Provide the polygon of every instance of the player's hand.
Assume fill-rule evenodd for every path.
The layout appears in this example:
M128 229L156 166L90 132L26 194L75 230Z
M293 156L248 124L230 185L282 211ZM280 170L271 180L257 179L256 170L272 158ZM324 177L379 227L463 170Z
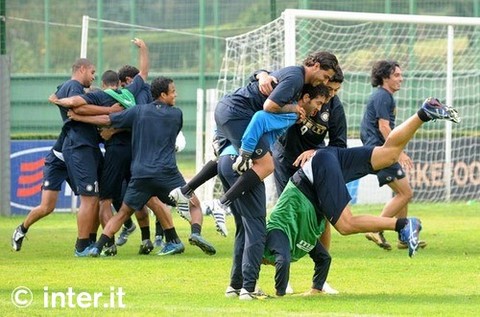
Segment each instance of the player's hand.
M115 129L113 128L102 128L100 132L100 136L105 140L108 141L115 133Z
M48 101L55 104L58 100L58 97L54 94L53 94L49 96Z
M299 155L297 159L294 161L293 166L298 167L302 167L305 163L306 162L314 156L316 150L312 149L310 150L304 151L303 153Z
M109 108L109 113L113 113L123 111L125 108L118 103L116 103Z
M296 112L299 118L298 119L299 122L301 122L307 118L306 111L301 105L297 104L295 113Z
M398 163L402 166L402 168L407 171L413 168L413 162L409 156L404 152L402 152L399 157Z
M262 72L258 74L257 73L257 77L259 85L259 89L262 94L268 97L278 83L278 79L275 77L270 75L266 72Z
M251 159L251 153L246 151L240 150L240 154L235 161L232 166L232 169L241 175L242 174L248 170L253 166L253 163Z
M141 39L137 38L134 38L131 42L136 45L136 46L140 48L145 47L146 47L146 46L145 42Z
M67 114L68 118L75 121L78 117L79 115L75 113L71 108L70 110L68 110Z

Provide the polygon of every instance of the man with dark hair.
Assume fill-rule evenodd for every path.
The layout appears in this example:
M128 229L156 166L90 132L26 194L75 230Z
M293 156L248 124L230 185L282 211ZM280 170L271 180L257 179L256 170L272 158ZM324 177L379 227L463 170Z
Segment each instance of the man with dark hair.
M401 67L396 61L386 60L381 60L374 63L371 73L371 85L376 88L369 97L361 124L360 138L365 146L380 146L384 144L388 136L394 128L397 110L395 100L393 96L396 92L400 90L403 80ZM384 207L380 215L384 217L406 218L408 214L408 204L413 196L412 190L410 186L404 170L413 167L412 160L403 150L400 155L399 160L392 165L375 172L377 176L380 186L387 184L393 191L395 195ZM391 250L391 246L384 237L383 232L370 232L365 235L367 239L372 241L385 250ZM408 248L398 235L398 247L402 249ZM419 244L422 249L426 246L426 241L420 241Z
M54 145L45 158L45 164L43 172L43 178L41 200L40 204L32 209L21 224L14 231L11 242L12 249L16 251L20 251L23 240L28 230L34 223L53 212L57 201L59 192L64 181L67 180L69 183L67 169L62 152L63 143L66 135L65 125ZM95 78L95 67L89 60L82 58L75 61L72 67L72 74L71 79L58 87L57 94L63 97L68 97L83 94L85 88L90 87ZM68 122L65 109L59 107L61 116L64 122ZM80 253L85 249L77 243L76 251Z
M132 151L131 178L128 184L121 208L108 222L104 229L103 233L90 252L91 256L99 256L106 243L111 240L114 234L119 231L125 220L132 215L133 211L142 207L153 196L158 197L161 201L173 204L168 195L173 188L183 186L185 182L177 167L175 155L175 144L176 138L183 125L183 116L181 110L175 106L176 92L173 80L163 77L158 77L152 81L151 90L154 102L134 107L112 115L86 116L81 116L73 112L69 112L71 119L103 126L112 126L116 128L128 128L132 130ZM202 214L199 200L195 199L190 204L192 219L192 233L189 239L190 244L200 247L208 256L216 253L216 249L201 236ZM174 227L165 229L166 244L158 254L165 255L180 253L184 252L184 247L177 234ZM161 221L161 211L154 207L154 212Z

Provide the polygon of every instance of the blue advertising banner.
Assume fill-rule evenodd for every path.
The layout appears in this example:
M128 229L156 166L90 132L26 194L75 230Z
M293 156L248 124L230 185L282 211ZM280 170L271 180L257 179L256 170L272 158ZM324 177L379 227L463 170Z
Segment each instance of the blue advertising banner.
M44 159L54 144L54 140L30 140L26 141L11 141L11 153L10 157L11 163L11 214L26 214L34 207L40 204L41 198L41 189L43 177L43 173ZM68 184L64 183L61 191L59 195L55 211L71 211L72 197L72 192Z

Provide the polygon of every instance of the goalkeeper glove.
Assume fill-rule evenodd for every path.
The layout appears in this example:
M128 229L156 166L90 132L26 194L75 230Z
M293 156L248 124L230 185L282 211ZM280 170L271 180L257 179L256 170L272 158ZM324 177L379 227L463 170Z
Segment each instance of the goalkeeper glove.
M251 152L243 151L245 150L240 149L240 154L235 161L232 166L232 169L241 175L252 167L253 163L251 159Z

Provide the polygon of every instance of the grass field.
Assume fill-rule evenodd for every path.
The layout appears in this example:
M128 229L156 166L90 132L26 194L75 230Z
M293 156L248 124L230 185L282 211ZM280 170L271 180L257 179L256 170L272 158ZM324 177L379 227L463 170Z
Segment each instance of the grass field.
M428 240L429 246L410 260L406 250L383 251L360 234L344 237L335 232L332 238L331 253L333 260L328 281L341 294L334 296L323 295L312 297L291 296L248 302L224 298L224 290L228 284L233 242L233 219L229 219L230 236L225 239L214 233L213 218L205 218L203 234L217 246L217 254L211 257L203 254L198 248L188 245L184 254L167 257L137 255L140 238L139 229L134 233L127 244L119 249L119 254L112 258L74 258L73 246L76 235L75 215L69 214L55 214L38 223L31 228L20 252L10 252L10 239L13 229L22 221L23 217L0 218L0 316L460 316L478 316L480 308L480 249L478 245L480 222L480 204L411 204L411 214L421 217L423 224L422 239ZM312 261L307 257L291 266L291 283L296 293L301 293L310 287L313 270ZM71 308L67 300L64 308L53 308L51 302L53 292L69 292L78 294L82 292L106 294L99 301L100 307L81 308L86 299L73 296ZM12 304L11 293L19 286L28 287L33 294L33 302L28 308L18 308ZM274 268L263 266L260 279L262 290L274 295L273 280ZM184 220L175 215L177 230L184 242L188 241L189 228ZM118 297L112 296L116 308L103 308L109 302L111 290L116 293L120 288L124 292L123 299L124 308L119 307ZM354 206L354 213L378 212L380 206ZM395 242L395 233L390 232L385 235L390 242ZM29 298L24 294L19 294L20 301Z

